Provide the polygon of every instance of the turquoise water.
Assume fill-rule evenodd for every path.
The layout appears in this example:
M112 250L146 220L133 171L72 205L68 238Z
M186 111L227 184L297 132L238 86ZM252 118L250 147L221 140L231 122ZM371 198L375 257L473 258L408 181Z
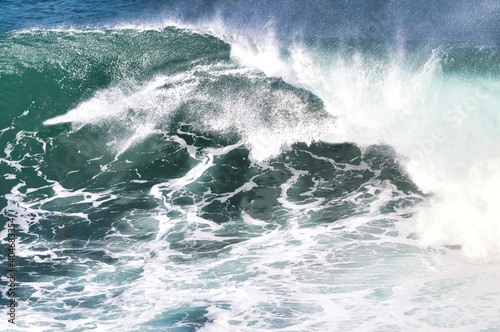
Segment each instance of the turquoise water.
M40 3L1 2L3 19L0 25L1 197L3 265L1 303L7 309L8 216L19 226L16 241L16 325L5 323L10 330L57 331L115 330L136 331L390 331L431 330L498 331L500 215L497 210L500 156L498 131L500 102L499 54L495 35L499 6L486 2L473 10L474 20L458 15L472 10L466 3L421 14L409 14L416 4L323 3L323 11L314 19L307 15L318 11L319 2L307 6L286 2L258 5L219 2L167 3L139 1L134 3L66 2L49 1ZM326 24L337 16L337 25Z

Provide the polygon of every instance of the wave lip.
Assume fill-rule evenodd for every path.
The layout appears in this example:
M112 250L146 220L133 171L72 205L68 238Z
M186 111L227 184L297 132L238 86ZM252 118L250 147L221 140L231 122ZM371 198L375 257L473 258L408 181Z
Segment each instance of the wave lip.
M173 68L160 66L150 75L141 74L131 78L114 79L110 86L96 90L91 97L66 113L44 121L45 126L70 122L76 130L86 125L103 126L111 130L111 137L120 137L119 143L114 144L117 150L122 151L119 145L126 145L130 137L147 137L181 123L188 123L198 130L224 136L236 136L250 147L252 157L261 160L278 155L285 148L296 142L311 142L319 139L322 133L335 126L335 118L324 111L323 102L307 90L294 87L277 78L269 78L255 70L241 68L229 59L229 53L223 53L225 43L212 37L201 37L197 34L169 28L162 32L156 31L135 32L123 29L123 34L135 38L144 37L141 42L147 47L152 41L148 36L152 34L155 39L161 37L175 44L168 49L174 48L178 39L186 40L186 50L176 50L179 55L174 56L166 49L166 59L157 59L147 66L151 68L154 63L172 64ZM107 47L115 39L93 40L95 48ZM176 63L178 57L191 60L180 66ZM86 33L77 33L76 38L87 38ZM122 65L124 59L115 64L119 69ZM108 33L119 34L119 30ZM143 133L149 127L150 133Z

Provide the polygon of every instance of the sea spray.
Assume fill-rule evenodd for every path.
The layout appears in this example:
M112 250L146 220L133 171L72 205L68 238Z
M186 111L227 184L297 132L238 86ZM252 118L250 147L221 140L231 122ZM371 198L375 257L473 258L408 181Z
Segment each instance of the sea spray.
M434 49L388 50L372 54L361 51L364 46L343 45L339 42L328 50L312 47L297 41L281 52L272 34L260 45L261 39L252 40L247 38L244 43L233 48L233 57L243 64L256 67L270 74L282 75L288 82L308 88L325 102L325 108L338 119L334 130L323 131L322 138L330 142L354 142L364 145L376 142L393 146L399 154L401 163L421 190L434 196L415 218L415 228L424 246L461 245L465 256L480 260L497 260L499 249L497 242L499 227L493 208L497 199L490 185L499 181L495 170L500 154L498 147L498 109L500 105L500 79L496 74L497 58L490 48L478 49L460 45L451 45ZM289 54L286 59L275 60L274 72L267 68L266 55L281 53ZM491 68L480 62L485 58L491 62Z

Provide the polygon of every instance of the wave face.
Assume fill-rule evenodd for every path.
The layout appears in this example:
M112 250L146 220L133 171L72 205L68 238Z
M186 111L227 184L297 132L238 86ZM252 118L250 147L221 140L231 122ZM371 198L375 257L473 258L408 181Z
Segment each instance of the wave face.
M19 225L16 251L18 330L233 331L321 331L494 330L498 328L500 233L497 187L500 183L499 166L500 51L496 43L499 5L487 1L478 6L443 2L423 13L421 2L318 2L307 6L291 1L256 4L224 1L180 3L161 3L153 1L118 2L97 5L93 0L63 5L41 4L38 21L26 16L31 4L5 4L6 20L0 20L0 110L3 119L0 130L1 212L4 218L0 241L6 249L9 216ZM4 290L0 302L7 305L10 299Z

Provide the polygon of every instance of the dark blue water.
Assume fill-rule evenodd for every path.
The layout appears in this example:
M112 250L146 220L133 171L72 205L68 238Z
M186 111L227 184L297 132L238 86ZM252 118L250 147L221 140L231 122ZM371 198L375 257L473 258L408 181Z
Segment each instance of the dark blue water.
M194 22L219 16L228 24L255 29L271 23L281 35L292 35L296 34L321 38L342 38L347 39L358 38L384 40L391 43L400 38L413 41L431 41L435 44L453 41L462 41L476 43L498 43L500 39L498 16L500 9L496 1L453 1L449 0L430 3L419 1L315 1L305 4L300 1L160 1L155 0L113 1L84 1L2 1L0 32L37 27L45 28L58 26L71 27L102 26L112 26L122 23L136 23L155 22L159 23L166 18L175 18L187 22Z

